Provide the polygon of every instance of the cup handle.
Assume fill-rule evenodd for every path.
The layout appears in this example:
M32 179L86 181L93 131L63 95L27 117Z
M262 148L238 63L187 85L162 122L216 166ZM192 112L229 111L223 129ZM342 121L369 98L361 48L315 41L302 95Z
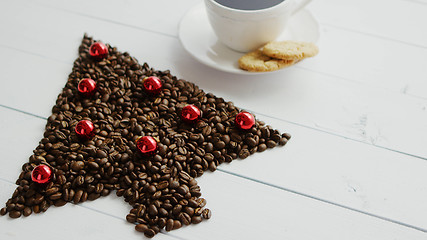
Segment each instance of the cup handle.
M296 2L296 4L292 12L292 15L296 13L302 9L313 0L298 0L294 2Z

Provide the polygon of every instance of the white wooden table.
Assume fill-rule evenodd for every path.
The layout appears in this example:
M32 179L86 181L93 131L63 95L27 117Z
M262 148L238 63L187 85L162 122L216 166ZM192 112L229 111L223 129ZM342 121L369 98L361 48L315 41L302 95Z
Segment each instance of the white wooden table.
M26 162L42 136L47 117L70 72L84 33L111 44L160 70L170 69L172 74L195 83L204 89L256 114L257 118L284 132L290 132L293 137L285 147L277 148L220 166L216 172L203 175L198 181L213 213L211 220L169 232L162 231L154 239L406 239L427 239L427 0L316 0L307 7L320 22L319 56L299 63L286 71L266 75L246 76L224 73L199 63L184 50L177 36L179 22L186 12L202 0L122 0L118 1L12 0L0 0L0 152L0 204L4 204L13 192L22 164ZM51 207L46 213L13 219L0 216L0 239L140 239L145 237L124 220L131 207L121 199L112 194L107 197L77 205L71 204L59 208Z

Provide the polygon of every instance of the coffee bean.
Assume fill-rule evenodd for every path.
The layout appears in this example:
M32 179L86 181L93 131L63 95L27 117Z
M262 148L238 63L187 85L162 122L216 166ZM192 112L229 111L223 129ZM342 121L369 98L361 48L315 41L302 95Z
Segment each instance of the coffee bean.
M223 124L221 123L217 123L215 126L218 132L220 133L224 133L225 132L225 128Z
M179 174L180 178L180 180L186 183L188 183L192 178L187 172L183 171L182 170Z
M82 161L74 161L76 162L72 162L71 165L72 170L77 172L83 169L84 167L84 162Z
M242 138L237 132L233 132L230 137L231 137L231 140L235 142L242 142Z
M147 192L152 193L156 192L157 189L156 188L154 185L150 185L147 189Z
M178 219L183 223L181 224L188 225L191 223L191 218L187 213L183 212L182 212L178 215Z
M179 182L177 181L172 181L169 186L171 189L174 189L178 187L179 186Z
M159 216L167 217L169 213L168 212L165 208L159 208L158 211Z
M45 196L41 195L38 194L34 200L34 204L36 204L36 205L41 203L44 199L44 197Z
M162 190L168 187L169 186L169 182L165 180L165 181L160 182L157 186L158 191L159 190Z
M74 180L75 185L79 186L84 184L84 180L85 181L83 176L81 175L80 175L76 177L75 182Z
M100 158L106 158L108 156L105 151L99 150L96 151L96 156Z
M96 179L94 177L90 175L86 175L84 178L84 183L89 184L94 183L92 182ZM90 185L87 187L91 187L93 185Z
M198 200L197 198L198 207L203 208L205 206L206 206L207 201L203 198L199 198Z
M281 139L281 135L277 132L275 131L273 135L271 136L271 140L277 143Z
M62 198L62 193L60 192L58 192L54 194L49 197L51 200L57 200L61 198Z
M172 211L172 214L177 215L182 211L182 205L178 204L176 205L175 205Z
M204 209L200 207L199 207L195 209L194 210L194 214L195 216L199 216L202 215Z
M75 204L79 203L81 200L81 198L83 194L83 190L79 189L75 194L73 200Z
M15 206L15 210L21 211L24 210L25 206L23 204L17 203Z
M149 238L155 237L153 236L157 233L152 229L147 229L144 231L144 235Z
M279 141L279 145L283 146L284 145L288 142L288 139L284 137L282 137Z
M48 189L47 188L46 193L47 195L51 195L57 192L58 192L59 189L57 187L53 187Z
M182 162L186 160L186 157L182 155L176 155L175 158L176 161L178 161Z
M243 159L247 158L250 154L249 150L247 149L242 149L239 153L239 158Z
M267 149L267 145L263 143L262 142L259 146L258 144L258 152L262 152L266 150Z
M284 133L283 132L282 137L287 139L288 141L291 137L292 136L288 133Z
M173 230L174 220L172 219L168 219L166 223L166 225L165 230L169 232L169 231Z
M200 216L193 216L191 219L191 223L196 224L200 223L201 221L202 223L202 217Z
M62 199L58 199L60 200L57 200L54 202L54 206L58 207L63 206L67 203L67 202Z
M0 211L0 215L2 216L6 215L8 211L7 211L6 207L3 207Z
M145 224L138 224L135 226L135 230L139 232L143 232L148 229L148 226Z
M27 216L31 215L32 211L33 210L29 207L25 207L23 211L23 215L26 216Z
M128 175L125 175L124 177L124 181L127 185L131 185L132 183L132 181Z
M100 197L100 194L98 193L90 193L88 196L88 200L92 201Z
M225 142L221 141L219 141L215 143L215 148L221 150L219 149L223 149L226 145Z
M211 218L211 214L212 214L210 210L208 209L204 209L202 213L202 217L205 219L210 219Z
M246 139L245 140L246 144L248 144L248 146L253 147L255 147L257 144L256 140L254 138L250 137Z
M205 147L205 151L209 153L213 151L214 149L214 145L210 142L208 142Z
M272 148L276 146L277 145L275 141L271 140L268 140L266 143L266 144L268 148Z
M148 210L149 215L152 216L156 216L158 213L158 211L155 205L154 204L150 204L152 205L149 205Z
M175 230L181 228L182 225L180 221L178 220L174 220L173 225L173 230Z
M181 185L181 186L177 188L178 193L182 194L183 195L187 194L189 190L187 186L185 185Z
M40 207L39 205L34 205L33 208L33 212L36 213L40 213L41 212Z
M92 169L96 169L95 170L99 168L99 164L95 162L88 162L88 166Z
M197 181L193 178L189 180L188 183L188 184L190 187L197 186Z
M14 218L19 218L21 215L21 211L18 211L14 210L9 212L9 217Z
M188 207L188 206L184 208L184 210L189 216L193 216L194 214L194 208L192 207Z
M126 216L126 220L130 223L134 223L136 220L136 215L131 213Z
M65 176L63 175L59 175L57 178L57 180L59 185L64 185L65 184L67 180Z
M192 199L191 198L188 202L188 206L195 208L199 206L199 204L196 200Z

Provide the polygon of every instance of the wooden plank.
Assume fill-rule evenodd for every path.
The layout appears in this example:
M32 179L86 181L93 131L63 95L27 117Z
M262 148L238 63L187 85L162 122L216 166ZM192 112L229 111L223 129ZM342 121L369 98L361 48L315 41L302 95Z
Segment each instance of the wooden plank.
M120 218L109 215L107 211L96 211L90 208L91 203L79 205L69 204L62 208L51 207L47 212L17 219L12 219L7 216L0 217L0 238L9 240L36 239L80 239L84 240L103 239L139 239L143 238L143 234L134 230L134 225L127 223L123 217ZM15 186L0 179L0 200L2 205L10 197L8 196L14 192ZM104 199L99 199L98 202L109 202L108 208L124 208L121 203L112 200ZM165 240L173 240L178 238L171 235L160 233L154 239Z
M282 131L292 132L293 137L286 147L278 148L254 155L243 161L238 160L220 167L224 171L302 194L328 201L364 212L397 221L427 230L427 217L419 213L427 211L427 187L419 183L427 182L427 165L426 161L334 136L298 126L264 116L257 116L261 119ZM0 142L4 143L0 150L10 162L0 169L0 176L13 182L20 173L20 167L28 158L42 135L44 120L25 115L8 109L0 108L0 113L3 117L0 126L0 131L4 133L0 138ZM13 137L16 132L26 133L24 138L17 138ZM410 198L411 204L407 204Z
M165 0L149 1L127 0L113 1L106 4L102 0L88 1L78 0L73 2L65 1L36 0L31 2L35 5L45 6L60 12L64 11L69 13L76 14L86 17L91 18L101 19L105 21L122 25L131 26L137 29L143 29L172 36L178 36L178 22L191 7L201 2L200 0L183 0L179 2Z
M378 38L357 32L350 32L325 25L322 27L321 38L318 44L320 49L319 55L311 59L305 60L298 65L302 68L311 71L334 77L342 78L342 80L358 82L367 87L387 90L394 93L398 93L418 98L427 98L426 90L427 84L425 80L427 77L427 70L425 67L427 63L427 47L423 48Z
M333 0L326 1L314 1L309 8L322 24L322 37L320 43L320 54L313 60L303 62L299 64L302 68L326 74L337 76L350 81L358 81L371 86L420 97L427 98L426 90L427 84L424 80L427 76L427 69L423 67L427 62L427 45L423 48L416 44L408 44L399 38L405 37L410 42L414 40L426 42L422 37L427 40L427 35L424 30L426 26L427 18L424 13L427 9L427 4L424 8L410 2L406 3L399 0L386 1L365 1L345 2ZM36 4L61 11L89 18L101 19L107 22L130 26L139 30L143 29L173 36L177 36L177 24L189 7L199 3L194 0L187 0L184 5L182 1L177 4L173 2L159 1L150 5L151 11L141 14L141 9L146 9L147 1L136 1L114 2L114 6L97 1L57 1L39 0ZM385 5L390 5L378 19L376 10L368 5L380 6ZM410 17L396 18L393 9L401 9L405 12L411 12ZM342 26L353 26L355 30L347 29ZM165 9L165 5L174 5L172 7ZM389 38L380 37L376 36L388 36ZM98 11L91 11L97 7ZM162 18L165 14L169 18ZM412 28L402 27L408 25ZM327 14L331 9L335 10Z
M427 5L425 1L415 0L379 0L373 2L368 0L356 1L349 2L336 0L326 0L322 1L313 1L308 7L316 16L322 24L339 28L349 31L364 33L381 38L400 42L411 45L421 46L427 49L427 35L425 31L427 21L427 17L425 13L427 10ZM188 8L202 1L192 0L182 0L178 4L172 1L163 0L148 4L149 1L128 0L126 1L115 1L109 5L100 0L87 2L82 0L72 1L67 1L37 0L37 4L48 6L55 9L59 9L107 20L161 32L167 34L177 34L175 23ZM151 13L156 15L152 17L146 15ZM380 16L377 9L382 9ZM94 12L93 9L100 9Z
M427 26L427 6L425 1L386 0L368 1L370 0L352 1L326 0L322 1L313 1L309 8L316 12L316 16L318 17L322 24L326 24L332 26L373 35L382 38L403 42L409 45L414 45L427 48L427 33L425 30Z
M305 239L373 239L378 240L385 239L425 239L427 234L419 231L320 202L239 178L219 172L205 175L199 181L208 202L208 207L214 210L211 219L194 226L184 227L169 233L156 235L156 239ZM141 235L133 230L133 226L124 220L124 216L128 213L127 204L113 195L90 202L86 202L77 206L70 204L60 208L51 207L45 213L24 218L11 220L7 217L0 217L0 227L5 229L0 232L0 236L4 239L22 239L34 236L43 235L45 239L52 239L60 233L68 239L78 238L83 239L115 239L119 238L134 239L141 239ZM14 189L13 185L0 180L0 200L4 202Z

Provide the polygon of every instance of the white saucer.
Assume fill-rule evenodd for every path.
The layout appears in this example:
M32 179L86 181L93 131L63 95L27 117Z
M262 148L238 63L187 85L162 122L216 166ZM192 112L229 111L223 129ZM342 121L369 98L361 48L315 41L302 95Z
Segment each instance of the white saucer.
M242 70L238 67L238 59L245 54L233 50L220 43L209 23L204 4L202 3L188 11L181 21L179 27L179 37L183 46L189 54L202 63L219 70L226 72L238 74L245 74L252 75L261 73L257 72L250 72ZM319 39L320 34L318 22L308 10L304 9L294 15L289 21L286 29L282 35L276 40L292 40L312 42L316 43Z

